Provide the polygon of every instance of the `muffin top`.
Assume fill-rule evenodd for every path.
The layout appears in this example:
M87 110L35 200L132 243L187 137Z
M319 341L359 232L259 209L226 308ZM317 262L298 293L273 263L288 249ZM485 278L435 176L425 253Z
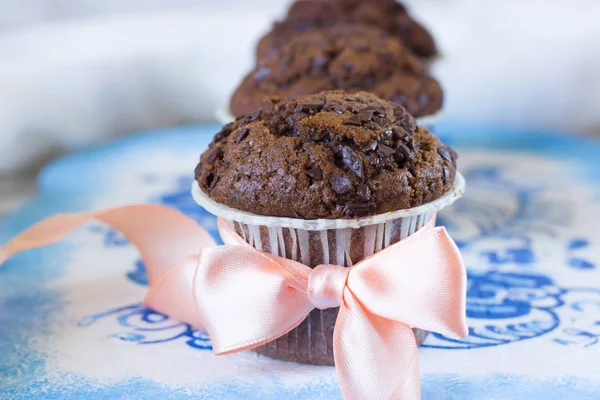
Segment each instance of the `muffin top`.
M308 31L315 27L324 27L343 22L376 26L399 39L416 55L423 58L430 58L437 54L436 46L432 37L424 27L410 17L405 7L395 0L300 0L291 5L285 20L275 24L271 32L266 35L259 43L257 50L257 57L261 58L275 51L293 35L299 31Z
M225 126L215 137L196 168L195 177L201 188L212 200L236 209L266 216L293 217L307 219L334 218L354 218L418 206L438 198L451 189L456 172L456 153L444 145L429 131L416 125L416 121L404 108L365 92L349 95L342 91L331 91L297 98L292 101L273 100L264 108Z
M237 116L249 114L261 107L264 101L274 94L285 99L291 99L297 96L317 93L326 90L342 90L351 93L365 90L405 107L415 117L433 114L441 108L443 99L442 89L437 81L429 75L427 65L413 55L399 39L375 27L350 24L340 24L322 28L317 28L294 35L274 53L257 61L256 68L246 76L232 97L230 107L233 114Z

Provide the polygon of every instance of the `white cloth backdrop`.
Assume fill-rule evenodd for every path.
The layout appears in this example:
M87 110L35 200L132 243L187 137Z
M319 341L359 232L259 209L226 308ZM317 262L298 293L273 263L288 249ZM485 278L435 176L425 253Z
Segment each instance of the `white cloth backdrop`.
M239 79L252 65L254 44L276 16L282 15L289 2L272 0L247 1L165 0L0 0L0 172L20 170L48 151L75 149L118 134L164 126L212 119L215 108L226 100ZM449 118L498 121L508 124L600 133L600 0L413 0L407 2L415 14L434 32L444 57L434 70L447 91L446 111Z

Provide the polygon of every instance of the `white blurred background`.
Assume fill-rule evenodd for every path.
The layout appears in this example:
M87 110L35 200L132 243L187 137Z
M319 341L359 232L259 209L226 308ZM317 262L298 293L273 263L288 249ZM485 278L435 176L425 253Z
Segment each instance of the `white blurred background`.
M274 18L283 15L290 1L202 0L0 0L0 175L30 170L49 154L76 149L120 134L171 125L212 120L215 108L225 102L240 78L252 66L255 41L270 27ZM600 0L407 0L412 13L433 32L444 57L435 67L435 73L446 89L445 117L462 120L480 120L582 133L600 133ZM0 180L0 193L15 192L14 186L3 186Z

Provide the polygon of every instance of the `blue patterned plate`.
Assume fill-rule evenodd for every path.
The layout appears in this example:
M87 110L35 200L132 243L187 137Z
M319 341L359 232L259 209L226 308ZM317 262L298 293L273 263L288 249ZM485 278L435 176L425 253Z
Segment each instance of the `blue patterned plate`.
M469 270L468 309L470 336L460 342L432 334L420 351L423 399L575 399L600 399L600 158L600 142L591 139L490 126L444 123L436 127L437 133L461 153L460 167L468 182L467 196L439 216L461 247ZM117 233L100 224L88 224L60 244L20 255L8 262L0 272L0 398L15 399L43 398L48 399L340 399L334 369L271 360L250 352L220 357L212 356L207 336L140 305L148 280L135 249ZM62 211L85 210L142 201L168 204L194 217L215 234L215 219L195 204L189 193L196 160L219 127L210 125L169 130L122 139L109 145L67 157L45 168L39 179L40 195L0 225L0 242L43 217Z

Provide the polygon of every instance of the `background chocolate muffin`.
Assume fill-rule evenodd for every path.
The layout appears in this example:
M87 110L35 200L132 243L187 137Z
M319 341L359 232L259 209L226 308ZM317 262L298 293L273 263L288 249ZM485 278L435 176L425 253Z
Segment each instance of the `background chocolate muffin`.
M273 94L285 99L290 99L300 95L312 94L327 90L343 90L350 93L361 91L369 91L385 99L403 106L415 117L433 114L441 108L443 100L443 92L438 82L428 74L427 66L410 52L400 40L377 28L364 25L343 24L322 28L316 28L294 35L274 53L257 61L256 68L246 76L232 97L230 105L231 112L236 116L248 114L259 108Z
M384 30L401 40L418 57L429 58L435 56L437 52L434 40L424 27L410 17L405 7L394 0L301 0L292 4L284 21L275 24L272 31L265 36L260 42L257 49L257 55L259 59L273 53L293 35L299 31L306 31L316 27L330 26L342 22L372 25Z
M274 101L265 108L225 126L202 156L196 171L196 178L202 190L218 203L263 216L293 217L306 219L359 217L418 206L438 198L452 187L456 171L456 153L444 145L427 130L417 126L414 118L402 107L363 92L351 96L339 90L296 98L292 101Z

